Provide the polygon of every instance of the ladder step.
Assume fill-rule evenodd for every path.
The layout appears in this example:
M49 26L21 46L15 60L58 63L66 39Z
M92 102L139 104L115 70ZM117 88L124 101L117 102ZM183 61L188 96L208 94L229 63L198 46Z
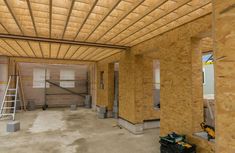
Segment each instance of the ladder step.
M4 113L0 115L3 116L13 115L13 113L7 113L9 114Z
M9 100L11 101L3 101L7 103L10 102L8 103L12 102L16 102L13 100ZM21 100L17 100L15 101L19 101Z
M13 103L15 101L13 100L11 101L5 101L5 103Z
M8 96L14 96L15 97L17 95L5 95Z
M3 107L3 109L11 109L15 107L13 107Z
M7 89L10 91L15 91L17 89Z

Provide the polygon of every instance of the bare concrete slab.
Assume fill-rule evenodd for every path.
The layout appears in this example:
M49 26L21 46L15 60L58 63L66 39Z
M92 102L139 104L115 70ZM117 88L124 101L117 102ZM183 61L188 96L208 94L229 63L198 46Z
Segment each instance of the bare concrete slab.
M6 132L6 123L10 121L0 120L0 152L7 153L22 153L20 152L29 153L75 153L160 153L159 149L160 147L159 142L159 129L146 130L142 135L135 135L125 129L121 129L117 124L117 120L110 118L103 120L97 118L97 113L91 109L79 108L75 111L71 111L67 108L54 109L50 108L45 111L40 109L33 111L29 111L17 114L15 119L20 121L21 130L14 133L10 133Z

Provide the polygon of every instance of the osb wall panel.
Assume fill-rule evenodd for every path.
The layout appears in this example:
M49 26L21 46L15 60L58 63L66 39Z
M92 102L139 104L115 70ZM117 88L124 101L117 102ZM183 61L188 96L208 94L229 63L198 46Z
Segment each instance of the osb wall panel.
M206 139L203 139L199 137L195 136L188 136L187 139L192 143L197 144L197 152L202 153L215 153L215 146L214 142L207 141Z
M201 130L200 123L202 123L204 121L203 116L204 113L203 108L203 93L202 74L202 50L206 49L205 48L200 38L193 38L191 39L192 53L192 104L193 110L192 108L193 114L192 119L193 123L192 124L193 132L197 132Z
M193 103L192 88L193 88L192 77L192 42L191 38L196 36L200 33L208 30L211 26L211 15L208 15L183 26L163 34L163 35L154 38L139 45L133 47L132 50L133 54L140 55L140 54L147 55L152 58L160 59L161 65L161 127L160 132L162 136L170 132L174 131L179 133L186 134L189 136L192 135L195 123L194 120L195 119L194 114L197 110L199 106L198 105ZM208 145L204 150L209 150L212 148ZM201 144L196 141L195 143L199 145ZM203 148L202 150L198 152L204 152ZM194 109L195 104L197 106ZM201 119L201 116L198 117Z
M108 65L104 65L100 66L98 64L97 69L97 105L100 106L108 106ZM101 83L101 72L104 72L103 76L104 84L104 88L101 88L100 81Z
M235 31L235 1L233 0L228 1L214 0L214 10L215 40L215 67L216 95L215 93L216 99L216 153L235 153L235 132L234 134L235 126L235 102L234 104L235 98L235 69L234 71L235 63Z
M113 107L114 99L114 63L109 63L108 66L108 110L111 111Z
M211 25L211 16L209 15L171 31L168 32L160 36L143 43L132 48L133 54L150 53L159 52L156 58L160 59L161 63L161 115L161 134L165 134L171 131L175 131L181 133L186 133L191 134L192 126L192 95L191 90L192 84L191 79L192 81L191 48L191 37L195 36L199 33L208 29Z
M90 95L92 95L92 108L94 109L96 108L97 96L97 73L96 69L97 71L97 67L96 63L92 63L94 64L90 64L89 67L89 73L90 71L89 75L90 89Z
M135 82L136 87L135 92L136 115L137 118L136 118L138 122L142 122L145 120L151 120L160 119L160 110L156 110L154 107L153 98L153 59L148 57L140 56L137 55L136 57L135 68L135 76L136 84ZM142 117L139 116L142 115Z
M97 73L97 80L98 78L97 85L98 89L97 90L97 105L100 106L106 106L109 111L111 111L113 106L114 100L114 63L109 63L105 64L98 64ZM104 83L104 88L103 90L100 86L101 76L101 72L104 72L104 77L103 75Z
M134 75L135 71L135 56L128 51L126 51L126 53L122 56L121 57L119 63L119 116L124 119L130 121L128 122L136 123L136 114L135 95L135 79Z
M153 106L152 89L153 89L152 74L153 69L152 66L152 60L146 59L140 56L141 57L130 55L129 51L125 52L127 53L122 52L114 55L97 63L98 71L98 79L101 71L104 71L104 77L105 87L112 89L110 90L102 89L98 89L97 105L102 105L107 106L111 109L113 102L113 92L112 94L113 88L113 74L114 70L109 70L113 68L112 63L119 62L119 75L120 73L119 80L119 111L119 116L133 123L141 123L145 120L160 119L160 111L156 111ZM132 85L128 84L132 81ZM129 95L133 98L128 98Z
M107 109L111 111L113 106L114 100L114 62L116 62L120 60L121 55L125 54L122 52L113 55L98 62L97 63L97 106L105 106L109 108ZM100 86L100 72L103 71L104 73L104 89L101 89Z

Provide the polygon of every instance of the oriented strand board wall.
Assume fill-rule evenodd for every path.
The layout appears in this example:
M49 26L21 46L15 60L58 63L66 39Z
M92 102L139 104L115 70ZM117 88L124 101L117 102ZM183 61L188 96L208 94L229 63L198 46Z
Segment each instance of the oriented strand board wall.
M211 16L207 16L178 28L174 30L168 32L158 37L156 37L148 41L134 47L132 49L134 54L145 54L150 53L149 57L160 59L161 63L161 115L161 127L163 127L161 130L161 134L165 134L171 131L175 131L181 133L191 133L192 121L192 102L191 104L192 96L192 80L191 41L191 37L195 36L200 33L208 29L211 25Z
M160 110L158 110L154 108L153 95L153 59L145 56L140 55L136 55L138 56L135 56L135 66L134 64L135 70L134 69L135 79L135 103L136 113L135 111L136 117L136 123L140 123L146 120L153 120L160 119Z
M194 55L192 53L192 43L193 45L192 38L198 35L202 32L207 31L211 26L211 15L208 15L178 28L163 34L150 40L133 47L131 52L137 55L144 55L150 58L155 58L160 60L161 64L161 128L160 130L161 136L173 131L180 133L187 134L188 136L192 136L193 132L198 125L197 125L200 121L194 121L198 119L194 117L194 116L200 106L194 107L195 105L192 100L193 99L192 88L194 87L192 81L192 59ZM208 150L213 152L214 148L214 144L210 145L203 145L207 147L205 148L199 147L198 152L207 152ZM207 143L207 140L197 140L197 138L194 142L199 145ZM200 115L199 120L201 119L202 115ZM201 108L198 110L201 111Z
M220 1L222 0L214 0L214 8L215 16L214 14L215 36L215 49L215 70L216 92L215 94L216 100L216 153L234 153L235 151L235 100L235 42L235 0Z
M100 106L104 106L108 107L108 110L112 111L112 108L114 100L114 62L120 61L119 60L122 53L118 53L97 63L97 105ZM101 89L100 86L100 72L103 71L104 73L104 89Z
M113 70L110 70L110 67L113 67L112 63L118 61L120 65L119 66L119 116L130 122L135 123L141 123L145 120L151 120L160 118L160 111L154 109L153 104L153 90L152 92L153 86L153 75L152 71L153 71L152 59L147 58L140 56L134 56L128 51L125 53L120 53L106 59L98 63L98 83L100 78L99 71L104 71L104 75L105 89L98 89L98 97L97 105L103 106L101 105L108 106L110 110L112 105L113 100L108 100L113 98L113 94L111 93L113 90L113 83L112 79Z
M109 111L111 111L113 106L114 100L114 63L107 63L109 64L99 65L98 64L98 69L97 74L98 82L97 86L98 86L97 92L98 91L97 101L97 105L100 106L105 106L107 107ZM104 83L104 88L102 89L100 85L101 76L101 72L104 72L104 77L103 75Z

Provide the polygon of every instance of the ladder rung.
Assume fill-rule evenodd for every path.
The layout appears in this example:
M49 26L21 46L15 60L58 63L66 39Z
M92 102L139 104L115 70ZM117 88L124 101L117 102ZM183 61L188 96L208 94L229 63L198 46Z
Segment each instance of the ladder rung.
M3 109L11 109L15 107L13 107L3 107Z
M3 101L6 102L16 102L14 101L16 100L11 100L9 101ZM21 100L17 100L16 101L20 101Z
M5 101L6 103L10 103L15 101L13 100L11 101Z
M7 89L10 91L15 91L17 89Z
M0 115L4 116L13 115L13 113L7 113L9 114L4 113Z
M15 95L5 95L8 96L14 96L15 98Z

